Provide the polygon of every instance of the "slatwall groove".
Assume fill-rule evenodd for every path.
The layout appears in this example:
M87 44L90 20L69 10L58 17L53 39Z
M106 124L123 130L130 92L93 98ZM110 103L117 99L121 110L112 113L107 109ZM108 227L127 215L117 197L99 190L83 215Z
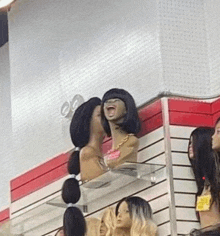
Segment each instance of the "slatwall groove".
M185 138L177 137L171 137L173 136L169 137L174 140L185 140L189 141L189 138Z
M159 210L154 212L154 214L160 213L161 212L167 209L169 209L169 206L165 207Z
M150 203L152 201L160 198L167 195L169 193L165 193L163 194L158 196L148 201Z
M151 144L156 142L161 139L164 138L163 129L161 126L160 128L159 128L152 132L140 138L139 139L139 150L140 150L151 145Z
M170 233L170 221L167 221L163 223L158 225L158 235L165 236L165 235L169 235Z
M166 221L162 223L157 225L159 227L165 224L170 223L170 221Z
M160 153L156 155L151 158L148 159L148 160L141 162L144 163L159 164L165 164L165 161L164 156L165 158L164 153L166 152L161 152L163 153ZM160 161L158 160L161 159ZM157 160L159 161L154 161Z
M181 180L186 181L195 181L195 179L185 178L174 178L174 180L180 180L183 181Z
M158 142L154 144L154 145L142 150L142 151L138 153L138 160L139 162L143 162L148 160L155 156L159 155L164 152L164 140L162 140Z
M51 193L53 194L47 195L47 196L42 198L37 201L36 201L33 203L29 204L22 208L21 208L18 210L11 213L12 216L20 211L21 211L33 205L34 204L36 204L46 199L51 196L52 196L57 193L61 191L60 190L58 191Z
M142 148L143 149L139 149L139 151L145 150L146 149L150 147L163 140L165 139L163 138L160 139L152 143L147 146Z
M172 150L172 153L178 153L183 154L187 154L189 152L183 151Z

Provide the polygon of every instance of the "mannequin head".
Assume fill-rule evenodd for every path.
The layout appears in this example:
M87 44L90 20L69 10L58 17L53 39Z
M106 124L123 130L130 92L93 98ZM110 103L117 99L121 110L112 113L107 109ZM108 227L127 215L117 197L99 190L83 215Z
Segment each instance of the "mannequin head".
M205 179L210 182L211 186L211 192L213 196L213 199L216 199L216 194L217 194L215 189L216 183L216 170L215 161L212 149L211 137L212 137L214 130L213 128L205 127L201 127L197 128L191 133L190 138L188 149L188 156L192 166L196 181L198 189L197 195L201 195L202 191L203 191Z
M81 105L81 106L77 108L76 112L75 112L70 125L70 133L71 139L75 147L79 147L82 148L88 144L90 138L90 134L94 132L99 134L100 136L104 136L104 132L100 119L100 107L101 101L99 98L95 97L89 100ZM75 175L79 174L80 170L79 155L79 151L76 151L71 154L68 164L68 172L71 174L75 174Z
M114 99L109 99L104 102L104 108L103 106L105 118L109 121L113 121L117 124L118 124L122 123L127 112L125 105L125 104L121 99L117 98L112 98Z
M108 136L111 136L111 132L109 124L109 122L113 122L117 124L121 129L127 133L131 133L136 134L140 131L140 123L136 106L133 97L126 91L122 89L119 89L115 88L106 92L102 98L101 113L102 122L104 129Z
M97 117L100 113L99 108L96 107L101 105L101 101L99 98L95 97L89 100L81 105L81 106L77 108L71 121L70 128L70 134L73 144L77 147L83 148L89 141L90 135L91 130L91 126L97 126L100 124L100 126L96 128L102 130L102 128L101 124L98 120Z
M218 151L216 152L220 152L220 116L216 122L215 127L215 131L212 137L212 146L213 150Z
M116 228L124 229L126 230L130 230L130 235L133 236L135 235L140 236L145 236L150 235L148 236L153 236L156 234L157 228L156 224L152 221L152 210L148 202L145 200L139 197L128 197L123 199L117 204L116 209Z
M116 220L115 213L113 209L113 208L110 207L108 208L104 211L101 219L100 232L100 236L113 236L113 232L115 228Z

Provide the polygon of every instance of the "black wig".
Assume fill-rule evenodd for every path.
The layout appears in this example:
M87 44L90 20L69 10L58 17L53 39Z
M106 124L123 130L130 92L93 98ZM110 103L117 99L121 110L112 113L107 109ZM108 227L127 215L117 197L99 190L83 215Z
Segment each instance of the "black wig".
M117 217L119 212L119 208L121 204L121 203L125 201L127 203L130 216L131 220L133 217L134 212L136 216L140 216L141 215L140 210L141 208L146 219L147 218L152 219L152 211L151 207L147 201L139 197L135 196L129 196L131 197L126 197L120 200L116 206L115 212Z
M83 148L89 142L90 132L90 125L93 112L95 108L99 105L101 105L101 101L99 98L95 97L89 100L81 105L75 112L70 125L70 134L72 142L73 143L75 147ZM75 174L75 175L79 174L80 170L79 157L79 151L74 151L70 157L68 164L68 170L69 174Z
M90 132L90 125L93 112L96 107L101 104L101 100L95 96L89 100L81 105L75 112L70 125L70 135L73 143L75 147L82 148L89 142ZM77 203L81 196L80 192L79 181L73 176L75 175L79 175L80 171L79 150L75 150L71 155L68 162L68 174L74 175L66 180L63 185L62 190L62 197L63 201L67 204L73 204ZM78 208L74 207L68 207L64 214L63 224L65 236L85 236L86 227L85 220L82 213Z
M122 100L125 104L126 110L127 112L122 123L120 125L121 129L126 132L136 134L140 131L141 127L139 118L137 110L134 99L133 98L128 92L122 89L114 88L112 89L111 89L105 93L102 99L101 112L101 117L103 126L105 131L108 136L111 136L111 132L109 124L107 119L105 118L104 113L104 104L107 100L117 98Z
M216 175L218 191L219 195L218 193L219 198L220 198L219 193L220 195L220 151L214 151L214 153L216 164ZM216 120L215 125L216 126L220 121L220 117ZM220 210L220 199L219 200L219 212Z
M205 182L206 181L211 187L211 189L210 189L213 202L217 202L218 204L219 196L219 188L217 183L216 174L216 162L214 157L214 153L212 149L212 136L214 132L214 128L204 127L199 127L194 130L191 134L191 136L193 144L192 143L194 157L189 159L191 163L195 177L196 182L198 190L196 196L197 196L201 195L204 188Z

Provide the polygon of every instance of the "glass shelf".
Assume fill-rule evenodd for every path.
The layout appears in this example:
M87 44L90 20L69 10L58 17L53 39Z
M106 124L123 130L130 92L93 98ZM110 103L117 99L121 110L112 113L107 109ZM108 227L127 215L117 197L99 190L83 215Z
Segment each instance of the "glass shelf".
M84 215L90 214L108 205L113 204L122 198L155 184L166 178L165 175L165 165L141 163L135 163L127 162L114 169L108 171L102 175L92 180L80 185L81 197L76 206L81 209ZM49 232L57 228L62 225L63 216L66 206L61 197L61 190L55 194L48 200L44 203L16 217L11 220L11 232L17 235L21 234L25 236L42 235L47 235L46 232Z

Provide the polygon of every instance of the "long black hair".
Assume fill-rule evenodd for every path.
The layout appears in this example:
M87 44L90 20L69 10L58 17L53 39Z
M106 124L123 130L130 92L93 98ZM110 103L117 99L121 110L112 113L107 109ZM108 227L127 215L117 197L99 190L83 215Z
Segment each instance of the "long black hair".
M218 193L219 200L218 204L219 202L219 213L220 211L220 195L219 197L220 191L220 151L215 150L214 153L216 164L216 177ZM216 120L215 125L216 126L220 121L220 117Z
M93 112L96 107L101 104L101 100L95 96L89 100L81 105L75 112L70 125L70 133L71 139L75 147L82 149L89 142L90 132L90 125ZM73 204L77 203L81 196L80 192L79 183L77 179L73 177L80 173L79 151L77 148L71 155L68 162L68 173L72 176L65 181L62 188L62 197L63 201L67 204ZM65 236L84 236L86 231L86 225L85 220L81 211L76 206L72 206L67 208L64 214L63 224L64 228L64 232Z
M204 188L205 182L206 182L210 185L211 189L210 188L212 198L212 202L217 202L218 204L219 198L219 188L217 183L216 174L216 162L214 157L214 153L212 149L212 136L214 132L214 129L209 127L198 127L200 128L196 128L191 134L190 137L192 140L193 153L194 157L188 159L190 160L195 177L196 182L198 190L196 196L197 196L201 195ZM190 144L191 140L189 143Z
M108 136L111 136L111 132L109 124L107 119L105 118L104 113L104 104L107 100L116 98L120 99L125 103L126 111L127 111L123 121L120 125L121 129L126 132L136 134L140 131L141 127L139 118L137 110L134 99L133 98L126 90L116 88L112 88L114 89L111 89L105 93L102 99L101 112L101 117L103 126L105 131Z

